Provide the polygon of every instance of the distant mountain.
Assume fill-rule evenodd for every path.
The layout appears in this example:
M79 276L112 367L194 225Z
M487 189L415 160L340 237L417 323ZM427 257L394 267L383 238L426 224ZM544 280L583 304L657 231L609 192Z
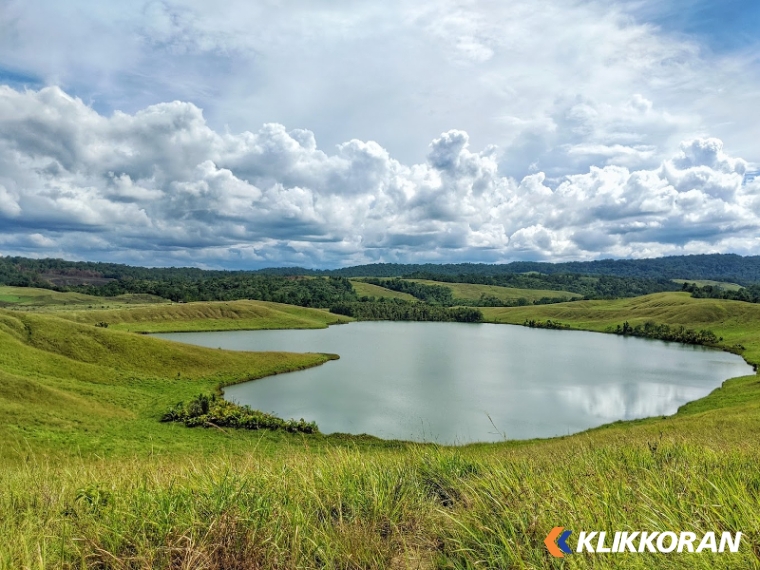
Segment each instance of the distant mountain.
M319 270L296 267L269 268L255 271L236 271L204 270L196 268L148 268L106 263L68 261L57 259L32 259L20 257L0 257L0 284L27 286L32 285L43 286L53 284L97 283L104 279L152 279L186 281L229 275L260 274L285 276L294 275L312 275L354 277L399 277L419 273L445 276L472 275L490 276L534 272L546 274L562 274L603 275L657 279L704 279L735 282L745 285L760 282L760 256L743 257L735 254L709 254L630 260L603 260L583 262L550 263L540 262L514 262L506 264L410 264L378 263L331 270Z

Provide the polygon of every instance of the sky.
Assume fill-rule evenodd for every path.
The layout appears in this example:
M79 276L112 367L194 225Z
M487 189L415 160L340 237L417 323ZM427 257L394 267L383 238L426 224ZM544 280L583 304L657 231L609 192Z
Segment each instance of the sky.
M319 0L199 1L0 0L0 254L115 262L154 266L187 265L214 268L248 269L289 265L328 268L374 262L507 262L515 260L563 261L724 252L760 255L760 144L760 4L755 0L441 0L436 2Z

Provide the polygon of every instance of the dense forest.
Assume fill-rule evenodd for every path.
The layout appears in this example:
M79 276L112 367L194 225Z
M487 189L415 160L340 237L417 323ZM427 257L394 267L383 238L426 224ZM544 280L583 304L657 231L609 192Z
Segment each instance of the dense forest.
M649 279L682 279L730 281L744 285L760 282L760 256L743 257L735 254L707 254L703 255L671 256L651 259L621 260L605 260L557 263L520 261L506 264L475 264L471 263L451 264L373 264L344 268L321 273L349 277L400 277L421 273L455 276L460 275L479 275L490 276L536 272L549 275L558 274L603 275ZM309 272L309 270L291 268L283 271ZM268 269L263 272L277 272L283 269Z
M356 300L356 295L349 280L341 277L286 277L262 275L231 274L221 277L210 277L193 280L174 279L160 280L122 279L98 285L81 285L68 288L76 291L93 295L110 297L126 293L155 295L177 302L208 301L227 301L247 299L277 302L308 307L327 308L338 302Z

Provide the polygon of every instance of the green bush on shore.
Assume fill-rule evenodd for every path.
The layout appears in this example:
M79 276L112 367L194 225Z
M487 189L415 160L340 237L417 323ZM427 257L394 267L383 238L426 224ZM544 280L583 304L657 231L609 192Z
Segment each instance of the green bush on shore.
M168 410L161 418L161 422L182 422L188 427L226 427L253 430L265 429L304 433L320 433L315 422L307 422L302 418L298 420L284 420L276 416L252 409L248 406L241 406L227 401L214 395L200 394L186 403L180 402Z
M666 324L659 324L649 321L634 326L630 325L627 320L621 325L617 325L614 331L617 335L632 336L697 345L706 345L710 346L715 345L722 340L716 334L709 330L705 329L698 330L689 329L683 326L676 326L672 327Z

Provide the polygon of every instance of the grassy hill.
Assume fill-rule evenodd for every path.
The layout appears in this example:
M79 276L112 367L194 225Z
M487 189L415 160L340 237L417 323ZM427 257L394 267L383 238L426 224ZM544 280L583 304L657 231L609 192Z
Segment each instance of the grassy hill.
M376 285L352 279L351 282L352 286L359 297L366 296L371 297L397 299L409 301L416 301L415 297L409 294L395 291Z
M409 279L412 281L428 285L438 285L447 287L451 289L455 298L473 300L478 300L483 295L495 297L502 301L515 301L518 299L523 298L530 302L546 297L551 298L565 297L566 299L581 298L582 295L566 291L534 289L527 289L475 284L441 282L429 280L417 279Z
M158 323L188 323L227 318L218 303L106 311L115 321L107 330L84 323L103 319L103 311L36 313L0 311L0 568L207 568L211 569L300 568L757 568L760 563L760 448L760 383L757 376L730 380L706 398L683 407L676 416L615 423L577 435L541 441L482 444L457 448L378 441L374 438L188 428L156 421L167 405L222 384L322 363L328 356L279 353L237 353L188 346L114 330L115 325L148 326L139 319L159 315ZM662 294L617 301L591 301L484 311L492 322L522 323L526 318L555 319L575 327L602 330L626 320L704 326L724 336L726 344L743 343L745 359L757 364L760 356L760 306L729 301L691 298L685 294ZM574 555L561 561L549 557L542 540L555 525L580 530L641 530L742 531L746 535L739 554L686 554ZM285 315L320 322L309 310L281 308ZM163 309L189 311L183 320ZM261 323L271 323L272 313L261 312Z
M128 294L115 297L98 297L84 294L68 292L64 293L51 290L27 287L20 287L0 286L0 308L31 309L62 309L68 307L119 307L125 305L162 303L170 303L167 300L150 295L142 295Z
M683 279L672 279L673 282L681 284L687 283L694 284L700 287L711 286L730 291L736 291L743 288L741 285L735 283L702 279L691 280Z
M740 353L751 364L760 364L760 340L757 335L760 330L760 305L736 301L692 298L689 294L676 292L607 301L585 301L508 309L500 308L482 308L486 321L497 323L521 324L530 319L558 321L571 327L585 330L608 331L627 320L632 326L648 321L697 329L707 329L724 338L723 346L730 348L737 344L747 348Z
M329 357L315 354L301 355L285 353L244 353L205 349L137 335L78 324L48 316L0 311L0 415L3 419L0 429L0 461L16 457L27 448L56 454L132 452L187 445L180 439L174 440L176 429L156 422L161 414L176 401L211 391L220 384L227 384L324 363Z
M333 314L325 310L306 308L283 304L259 301L232 301L228 302L205 302L97 309L58 311L53 313L58 317L79 323L93 325L100 323L108 324L109 329L146 333L166 332L245 330L299 328L309 329L324 328L331 324L337 324L349 322L351 318Z

